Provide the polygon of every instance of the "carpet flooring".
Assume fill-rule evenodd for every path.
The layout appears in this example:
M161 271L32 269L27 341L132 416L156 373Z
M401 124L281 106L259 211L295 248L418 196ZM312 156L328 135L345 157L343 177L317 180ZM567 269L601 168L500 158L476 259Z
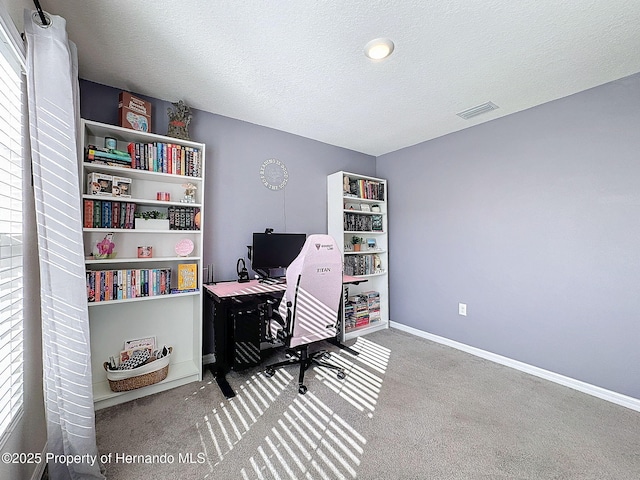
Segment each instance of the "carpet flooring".
M230 373L228 379L238 396L227 401L209 372L198 382L96 412L96 424L99 453L112 455L105 467L109 480L148 478L177 479L524 479L637 480L640 476L640 413L398 330L390 329L359 338L351 344L358 357L329 345L332 361L346 367L347 378L339 381L334 373L318 368L307 371L306 381L309 391L305 396L297 394L297 370L279 370L274 377L267 378L261 369ZM266 362L280 359L282 350L267 352Z

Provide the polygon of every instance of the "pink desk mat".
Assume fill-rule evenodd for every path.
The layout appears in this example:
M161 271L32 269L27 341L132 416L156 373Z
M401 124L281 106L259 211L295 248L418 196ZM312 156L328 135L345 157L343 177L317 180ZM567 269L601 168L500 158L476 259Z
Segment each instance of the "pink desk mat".
M219 298L226 298L236 296L267 293L272 292L281 292L286 290L286 283L278 284L273 284L261 283L257 280L250 280L249 282L243 283L239 283L235 281L217 283L213 285L205 285L203 287ZM343 275L343 284L356 283L366 281L357 277Z

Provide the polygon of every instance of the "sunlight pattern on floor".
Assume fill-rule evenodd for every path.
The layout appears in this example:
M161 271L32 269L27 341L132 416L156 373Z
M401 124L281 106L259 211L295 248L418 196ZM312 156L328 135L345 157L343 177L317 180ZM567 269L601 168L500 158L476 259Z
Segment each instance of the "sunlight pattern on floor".
M356 469L359 463L367 440L335 413L312 392L306 394L298 396L283 414L283 418L278 421L278 425L272 428L272 434L265 438L265 445L258 447L258 453L249 459L250 466L241 469L240 473L245 480L270 478L281 479L286 478L294 480L299 478L327 480L357 478Z
M358 353L358 355L351 355L348 350L342 350L340 353L350 357L365 365L369 368L382 374L385 373L388 365L391 353L391 350L367 339L362 337L358 337L354 345L350 347L350 348Z
M355 344L350 348L359 354L355 356L347 350L343 350L331 354L330 362L342 367L347 374L345 380L340 380L328 370L320 368L314 370L316 377L332 390L360 411L366 411L371 419L382 386L383 378L376 373L385 373L390 357L390 350L364 338L358 337Z
M240 472L243 479L310 479L327 480L356 478L366 441L352 426L329 407L311 390L305 395L297 396L267 437ZM358 355L342 350L332 353L330 362L343 367L348 375L344 380L337 379L334 371L318 367L313 368L314 382L319 381L329 389L330 395L336 395L371 419L383 385L383 378L390 360L391 350L363 338L358 338L352 348Z
M320 380L334 392L351 404L360 411L368 411L370 416L375 409L375 405L382 385L382 378L370 372L353 361L353 355L348 358L334 354L329 361L344 368L346 375L345 379L341 380L336 377L335 373L326 369L318 368L314 368L315 378Z
M241 386L235 397L221 402L219 407L213 409L209 415L204 415L203 424L196 424L201 437L203 449L207 452L207 462L214 467L220 463L223 459L242 439L252 427L294 378L287 372L283 370L277 372L273 377L267 378L262 375L254 375Z

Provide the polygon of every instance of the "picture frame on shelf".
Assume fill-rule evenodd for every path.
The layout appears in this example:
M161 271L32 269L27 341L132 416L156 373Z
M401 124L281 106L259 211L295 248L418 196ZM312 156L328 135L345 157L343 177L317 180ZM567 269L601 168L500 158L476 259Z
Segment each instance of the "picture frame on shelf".
M351 210L358 211L361 209L359 203L346 202L348 203L345 203L345 210Z
M376 248L376 239L374 238L367 238L366 240L367 248L370 250L375 250Z
M147 337L138 339L124 341L124 345L123 350L128 350L136 348L143 346L148 346L152 348L152 351L155 350L156 342L156 336Z
M369 204L362 204L360 209L364 212L371 212L371 209Z
M152 258L153 256L153 247L151 246L138 246L137 257L140 258Z

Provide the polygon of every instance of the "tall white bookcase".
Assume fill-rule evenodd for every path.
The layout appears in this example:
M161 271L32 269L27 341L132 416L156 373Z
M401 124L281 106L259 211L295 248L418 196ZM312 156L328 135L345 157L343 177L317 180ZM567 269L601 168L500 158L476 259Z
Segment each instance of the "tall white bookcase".
M387 180L340 171L328 176L327 184L328 196L328 233L334 237L343 255L344 273L367 281L345 287L342 317L344 321L341 327L340 338L344 341L375 331L388 328L389 319L387 200ZM353 316L349 322L349 316L345 310L349 308L349 299L371 291L379 293L379 313L372 314L370 320L365 324L354 324ZM355 250L352 241L353 236L363 240L359 251Z
M205 145L86 120L81 121L82 152L79 168L83 207L86 201L115 201L135 203L137 211L152 210L167 212L170 206L174 209L192 207L200 209L200 229L169 229L165 224L162 229L139 228L96 228L84 224L83 233L87 271L171 269L171 287L177 288L178 264L197 264L197 290L178 293L89 302L91 361L94 401L96 409L107 407L202 379L202 250L203 246ZM158 383L126 392L111 392L103 364L110 356L119 354L127 340L144 338L155 335L158 344L173 347L167 378ZM90 145L105 147L105 137L115 138L117 150L126 151L129 144L147 145L150 150L156 144L174 145L190 152L199 151L190 159L197 164L195 176L165 173L144 169L127 168L85 161L85 148ZM132 179L131 198L101 196L93 195L87 188L88 173L99 173ZM92 254L96 252L96 245L109 233L114 233L116 258L96 259ZM186 182L196 186L194 203L183 203ZM193 252L181 257L176 250L177 243L193 243ZM138 246L149 246L153 248L151 258L138 258ZM158 192L168 193L171 201L159 200Z

